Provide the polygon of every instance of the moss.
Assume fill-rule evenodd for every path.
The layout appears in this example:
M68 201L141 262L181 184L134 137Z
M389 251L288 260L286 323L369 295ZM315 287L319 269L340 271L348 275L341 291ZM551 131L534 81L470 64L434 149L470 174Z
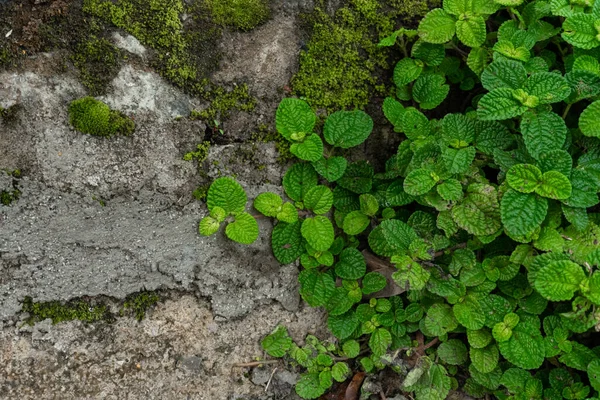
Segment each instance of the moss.
M197 150L195 151L186 153L183 158L186 161L197 160L199 164L205 161L209 154L210 142L206 141L202 143L197 145Z
M215 87L211 94L212 98L210 105L206 109L200 110L192 110L190 117L192 119L199 119L209 124L216 126L219 120L224 120L230 116L230 111L234 109L248 112L253 111L256 105L256 100L250 94L247 84L235 85L232 90L228 90L222 87Z
M95 196L93 196L92 199L93 200L98 202L101 207L105 207L106 206L106 202L102 199Z
M120 61L122 54L112 43L103 38L99 38L94 35L90 35L86 40L80 43L75 47L75 51L71 58L74 65L79 71L81 80L84 86L86 86L92 95L99 95L104 94L106 88L119 71Z
M116 134L128 135L134 131L135 125L133 121L118 111L111 110L109 106L102 102L92 97L85 97L74 101L69 105L70 122L74 128L83 133L98 136L110 136Z
M213 19L217 24L234 27L234 28L245 31L250 30L263 23L270 17L270 9L267 1L263 0L205 0L205 4L210 11Z
M16 201L20 198L21 192L17 189L15 189L11 191L6 191L4 190L0 192L0 203L5 206L8 206L15 201Z
M148 309L155 305L160 300L160 296L153 292L144 291L127 297L127 298L123 304L119 313L121 316L131 314L139 321L143 320Z
M193 195L196 200L201 201L205 201L208 191L210 184L205 184L207 185L201 185L196 188L193 192Z
M17 103L7 108L0 107L0 119L4 120L5 121L10 121L14 120L20 107Z
M281 164L285 164L289 161L295 159L295 157L290 151L290 143L285 140L279 133L275 131L270 129L267 125L263 124L258 127L258 130L251 135L251 141L255 142L259 142L266 143L273 142L279 155L277 161Z
M78 320L86 322L93 322L110 319L110 314L106 306L101 304L95 305L90 302L81 300L77 300L65 303L57 301L45 302L34 302L30 297L26 297L23 302L22 311L30 314L25 323L32 325L40 321L47 319L51 319L53 324L67 321Z

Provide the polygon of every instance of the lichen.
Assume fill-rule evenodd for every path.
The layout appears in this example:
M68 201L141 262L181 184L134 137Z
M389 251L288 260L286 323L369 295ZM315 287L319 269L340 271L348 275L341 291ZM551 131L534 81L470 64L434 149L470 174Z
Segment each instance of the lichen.
M100 136L110 136L116 134L128 135L134 131L135 125L132 120L118 111L110 109L108 105L92 97L85 97L76 100L71 103L69 107L70 122L75 129L85 134Z
M102 304L94 304L88 301L80 300L76 300L64 303L59 301L41 302L34 302L31 297L26 297L23 302L22 311L29 314L28 318L24 321L29 325L33 325L37 322L47 319L51 319L53 324L67 321L78 320L90 323L102 320L106 320L110 319L110 314L106 305Z
M118 72L122 55L120 51L108 40L91 34L87 39L78 44L75 48L74 53L71 57L74 66L79 70L81 81L93 96L104 94L106 88L111 80L115 77Z
M263 23L270 17L270 9L267 1L263 0L205 0L205 4L210 12L214 22L220 25L229 26L241 30L246 31L250 30Z
M206 141L202 143L197 145L197 149L198 150L186 153L183 158L186 161L197 160L199 164L205 161L209 154L210 142Z
M120 310L119 315L122 316L129 314L132 314L138 321L142 321L145 317L146 312L157 303L161 300L160 296L154 292L146 291L134 294L127 297Z

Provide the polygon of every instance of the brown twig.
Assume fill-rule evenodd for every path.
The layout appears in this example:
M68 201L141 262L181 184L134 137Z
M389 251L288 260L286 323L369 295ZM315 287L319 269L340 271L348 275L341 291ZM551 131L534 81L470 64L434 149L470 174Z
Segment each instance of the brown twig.
M271 364L275 364L280 362L280 360L262 360L264 361L259 361L243 363L236 363L231 366L236 367L240 367L245 368L250 367L248 368L257 367L263 365Z

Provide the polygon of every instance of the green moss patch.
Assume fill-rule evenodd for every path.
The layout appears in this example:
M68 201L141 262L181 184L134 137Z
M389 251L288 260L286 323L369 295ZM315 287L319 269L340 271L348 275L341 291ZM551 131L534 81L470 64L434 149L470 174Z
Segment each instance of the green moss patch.
M75 48L75 53L70 57L74 65L79 71L81 81L92 95L100 95L104 93L107 86L118 72L120 67L121 52L111 42L106 39L90 35L86 40L79 43Z
M250 30L263 23L270 17L270 10L267 0L205 0L205 4L210 11L214 22L220 25L228 26L245 31Z
M119 112L111 109L108 105L92 97L85 97L72 102L69 107L70 122L74 128L83 133L98 136L110 136L116 134L130 135L134 130L136 125L131 119Z
M161 299L159 295L153 292L144 291L146 292L142 292L128 296L123 304L119 313L120 316L128 315L132 315L139 321L143 320L148 309L149 309L158 303Z
M25 320L27 324L32 325L46 319L51 319L53 324L74 320L78 320L90 323L102 320L106 320L110 319L110 314L106 305L101 304L95 305L90 302L81 300L77 300L65 303L57 301L43 302L34 302L31 297L26 297L23 302L22 311L28 313L29 317Z

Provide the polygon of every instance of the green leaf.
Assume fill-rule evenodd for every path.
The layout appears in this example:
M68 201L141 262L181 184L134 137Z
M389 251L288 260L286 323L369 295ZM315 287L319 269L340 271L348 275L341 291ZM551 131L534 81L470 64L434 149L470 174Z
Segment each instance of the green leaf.
M536 166L529 164L518 164L511 167L507 172L506 179L509 185L514 189L522 193L531 193L538 187L542 179L542 172Z
M379 208L379 204L377 198L370 194L363 194L359 196L360 207L362 212L370 216L375 216Z
M434 187L437 181L435 174L428 170L423 168L421 169L417 169L413 171L408 175L404 181L403 186L405 192L410 195L415 196L421 195L426 193Z
M573 162L570 154L564 150L553 150L542 154L538 160L538 165L542 172L555 171L559 172L566 176L570 176Z
M570 104L577 102L584 99L592 98L600 94L600 74L596 74L588 71L574 70L564 75L571 87L572 91L570 96L564 101Z
M370 191L372 187L374 171L372 166L364 161L359 161L348 165L344 175L336 183L343 188L359 194L366 193Z
M318 179L317 174L311 164L303 163L296 163L289 168L283 178L283 187L288 197L296 201L302 201L306 193L313 187L317 185Z
M422 290L427 283L430 277L430 273L422 267L419 263L415 262L408 256L403 256L401 260L396 260L392 257L392 261L396 264L398 271L393 273L392 277L394 281L399 287L404 288L408 287L409 290Z
M364 257L360 251L354 248L346 248L340 253L338 261L335 266L335 272L338 277L349 280L357 280L363 277L366 272L366 263Z
M401 125L403 116L405 110L403 105L392 97L385 97L383 104L383 110L384 114L390 123L394 126L394 130L397 132L401 132Z
M295 222L290 224L282 223L277 224L273 229L271 238L272 240L272 249L275 256L281 264L289 264L293 262L304 253L304 247L302 244L301 226L300 222Z
M371 221L371 219L361 211L357 210L358 211L353 211L347 214L343 221L343 225L342 227L345 233L349 235L357 235L364 231L369 225Z
M322 387L320 384L319 374L320 373L316 372L309 373L303 374L299 380L296 384L295 388L296 392L301 398L306 399L316 399L325 393L328 387Z
M567 42L576 47L583 49L591 49L600 45L600 42L597 37L599 31L595 28L596 18L592 14L576 13L566 19L563 23L563 29L562 38Z
M371 335L369 342L369 346L375 356L383 356L392 342L392 335L387 329L383 328L377 328Z
M460 365L464 363L468 360L468 352L466 347L463 342L457 339L451 339L441 344L440 345L437 350L437 354L443 362L452 365Z
M477 120L475 123L475 130L476 134L474 146L480 151L488 155L493 155L494 150L497 149L503 150L509 147L514 141L514 137L507 128L507 127L495 121L481 121Z
M455 33L455 19L442 9L436 8L427 13L418 26L418 32L421 39L429 43L437 43L441 44L450 41L453 37Z
M218 222L220 223L224 221L227 215L227 213L223 208L216 206L211 209L209 215L213 218Z
M339 316L329 316L328 321L328 327L330 330L338 339L343 340L351 336L358 327L359 327L360 323L353 311L351 311Z
M586 136L591 137L595 137L600 138L600 100L597 100L589 105L581 114L579 120L579 127L582 133Z
M567 206L578 208L586 208L595 206L599 202L597 193L598 189L593 176L587 171L580 169L574 169L571 174L570 180L572 188L572 192L571 197L563 201Z
M563 119L555 113L546 111L530 110L525 113L521 121L521 129L526 147L528 151L534 158L539 159L547 153L553 151L561 149L565 141L567 133L567 128Z
M270 356L275 357L283 357L292 346L292 340L289 336L286 328L280 325L270 334L265 337L261 342L261 346Z
M564 175L557 171L549 171L544 173L539 186L535 188L536 193L544 197L560 200L566 199L570 197L572 193L572 187L568 178Z
M298 221L298 212L296 208L293 204L287 202L282 205L281 210L277 213L276 218L280 221L287 223L293 223Z
M228 238L242 244L251 244L258 238L259 230L256 220L249 213L243 213L236 215L234 222L228 224L225 232Z
M568 222L572 224L577 230L582 231L588 226L589 222L588 216L587 212L585 208L575 208L567 206L563 204L562 207L563 214Z
M418 110L412 107L406 108L402 121L402 130L409 139L414 140L425 138L430 134L430 125L429 121L425 115Z
M517 89L522 88L527 79L527 72L521 62L505 59L498 59L491 63L483 72L481 76L481 81L484 88L490 91L495 89L504 88Z
M446 80L444 76L435 74L428 75L421 75L414 84L412 93L414 100L419 103L421 108L426 110L435 108L442 103L449 93L449 85L446 84Z
M318 272L316 269L308 269L300 272L298 277L300 284L300 293L302 297L311 307L325 306L335 291L335 283L330 274Z
M512 329L512 334L509 340L498 344L503 357L516 366L528 370L539 368L543 363L545 356L545 352L543 338L538 328L534 325L522 322Z
M438 185L436 189L439 195L445 200L453 201L457 201L461 199L463 195L463 191L462 186L458 180L454 179L449 179Z
M485 317L479 301L473 297L466 297L463 302L455 304L453 307L453 311L456 318L460 324L471 330L477 330L483 328L485 321ZM487 371L480 371L483 372Z
M470 348L470 357L473 367L477 369L480 373L490 373L497 367L499 358L499 354L497 346L494 344L490 344L483 348Z
M595 390L600 392L600 359L596 359L589 363L587 370L588 379L589 379L591 385Z
M477 15L469 16L464 19L461 15L456 23L456 35L462 43L469 47L480 47L485 42L486 36L486 27L484 17Z
M444 46L440 44L436 44L428 43L420 39L413 44L411 51L411 55L416 58L422 61L429 66L439 66L443 62L445 54L445 50Z
M490 53L488 49L483 47L477 47L471 49L468 55L467 60L467 65L475 74L480 75L484 70L488 64L490 57Z
M486 347L492 340L492 336L489 331L484 329L478 330L467 330L467 337L469 345L473 348L477 349L481 349Z
M270 192L265 192L260 194L255 198L254 203L254 208L260 212L264 215L268 217L276 217L281 210L283 203L283 201L280 196L274 193Z
M475 157L476 153L475 147L471 146L459 149L445 148L442 151L442 159L446 168L450 173L455 174L460 174L466 172L473 162Z
M297 157L302 160L311 161L317 161L323 157L323 143L318 135L313 134L307 135L303 142L299 143L293 143L290 147L290 152Z
M339 111L335 112L328 117L323 128L323 135L326 141L331 145L345 149L356 146L363 143L369 136L373 128L373 121L369 115L362 111Z
M313 211L314 214L324 214L328 212L331 208L333 203L333 194L329 188L325 186L319 185L311 188L304 196L304 206L309 210Z
M513 95L513 90L508 88L501 88L499 89L495 89L484 95L479 101L477 113L478 117L482 120L503 120L516 117L524 113L528 108L520 103Z
M518 60L524 62L528 62L531 56L530 51L526 47L522 46L515 46L512 41L500 39L493 47L493 50L502 55L509 58Z
M347 161L344 157L336 156L325 159L327 158L322 158L312 163L313 166L316 171L329 182L334 182L343 176L347 166Z
M370 248L378 255L390 257L395 254L398 254L407 251L412 241L418 238L418 237L414 230L407 224L399 220L392 219L383 221L370 233L368 240Z
M509 340L512 335L512 330L507 324L503 322L499 322L494 326L492 330L492 334L495 340L499 343Z
M301 233L311 247L318 251L325 251L329 249L334 240L334 229L330 220L323 216L316 216L312 218L307 218L302 222Z
M534 284L536 290L545 298L552 301L556 301L571 300L581 284L586 278L585 274L581 266L570 261L564 260L559 260L548 263L537 272Z
M349 358L355 358L359 355L360 351L360 344L355 340L349 340L345 342L344 343L342 347L344 355Z
M209 216L207 216L202 219L199 224L199 233L204 236L210 236L214 234L218 231L220 227L220 222L215 219Z
M576 369L582 371L586 371L589 364L593 361L598 359L598 356L594 352L584 345L574 341L572 343L572 351L564 354L560 356L559 361L564 364L568 367Z
M523 88L528 95L535 96L539 99L539 104L549 104L559 102L567 98L571 93L571 87L565 78L559 74L548 72L533 73L526 82Z
M475 122L473 119L461 114L447 114L442 121L442 136L445 142L449 145L455 148L464 148L474 141L476 133Z
M521 235L525 236L529 234L539 227L545 218L548 208L548 203L546 199L533 194L520 193L510 188L504 195L501 202L501 218L506 230L512 235L520 236Z
M437 303L431 306L428 311L426 316L423 320L424 327L426 327L430 334L437 336L442 336L454 330L458 327L458 324L449 305Z
M343 362L336 362L333 366L331 371L333 379L340 383L345 381L350 377L351 373L351 371L347 364Z
M215 180L211 185L208 191L207 198L207 206L210 211L215 207L221 207L227 214L240 212L244 211L245 206L247 201L247 197L245 192L241 185L234 179L227 177L222 177Z
M413 59L408 57L402 59L396 64L393 75L393 79L396 86L401 87L417 79L421 74L424 68L424 65L422 61Z
M458 226L470 233L477 236L482 236L491 235L497 232L501 227L497 194L494 188L489 185L470 185L467 191L466 197L458 204L452 208L452 217Z
M385 288L387 284L387 280L382 274L375 272L369 272L363 277L362 282L362 290L363 294L367 295L373 293L375 293Z
M295 133L311 133L314 128L316 121L316 116L308 104L308 103L302 100L294 98L286 98L281 101L276 112L276 129L282 136L288 140L291 140L291 135Z
M584 296L589 299L592 303L596 305L600 305L600 271L595 271L588 281L587 286L587 290L583 291Z

